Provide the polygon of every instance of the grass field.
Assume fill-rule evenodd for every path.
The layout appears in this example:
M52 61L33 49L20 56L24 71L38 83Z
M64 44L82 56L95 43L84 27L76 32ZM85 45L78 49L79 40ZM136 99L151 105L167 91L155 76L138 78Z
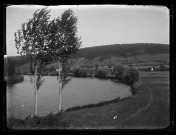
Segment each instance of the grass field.
M159 129L166 128L169 126L170 122L170 107L169 109L170 103L170 97L169 78L169 72L141 72L140 75L141 75L141 79L147 86L149 88L150 96L149 102L147 106L139 110L134 116L129 118L128 120L121 124L118 128L136 128L143 129L141 128L154 129Z

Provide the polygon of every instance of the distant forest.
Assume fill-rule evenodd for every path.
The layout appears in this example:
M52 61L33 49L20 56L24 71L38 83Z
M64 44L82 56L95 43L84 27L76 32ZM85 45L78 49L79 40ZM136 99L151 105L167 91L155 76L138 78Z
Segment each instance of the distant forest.
M76 59L74 58L79 58L83 57L88 59L92 59L96 57L106 58L112 56L120 56L127 57L139 55L146 54L160 54L169 53L169 45L165 44L146 43L145 43L137 43L133 44L118 44L99 46L91 47L87 48L83 48L79 49L79 51L71 56L71 58ZM9 57L14 61L15 61L16 66L22 65L28 63L29 63L29 61L26 57L22 58L19 56L12 56L14 57Z

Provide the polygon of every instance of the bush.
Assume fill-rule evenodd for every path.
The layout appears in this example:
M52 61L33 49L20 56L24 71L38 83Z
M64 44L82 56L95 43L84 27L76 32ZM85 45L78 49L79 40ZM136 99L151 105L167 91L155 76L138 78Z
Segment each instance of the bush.
M14 76L12 77L8 77L7 84L13 84L18 83L24 81L24 76Z
M87 76L91 77L92 75L93 77L94 71L93 69L87 69Z
M130 67L131 68L127 68L121 65L116 65L118 66L115 66L113 71L114 71L115 78L122 82L123 82L131 86L133 83L138 81L139 77L139 73L137 69Z
M103 69L96 69L95 72L95 77L100 78L106 78L107 76L107 71Z
M124 77L123 82L124 82L129 85L133 84L133 80L132 76L130 72L126 72L124 75Z
M130 90L133 96L134 95L135 95L137 91L137 87L141 84L137 83L139 84L135 83L133 83L131 86Z
M81 75L81 77L87 77L88 71L87 69L80 69Z
M129 68L125 73L124 76L124 80L123 81L129 85L131 86L132 84L138 81L139 77L139 73L137 69L133 68Z
M80 77L86 77L88 73L87 69L80 68L76 68L72 70L73 76Z
M127 69L123 66L121 65L116 65L113 70L115 78L120 81L123 81L124 79L124 75Z
M124 83L127 83L125 84L130 85L131 89L130 87L130 90L133 96L134 95L136 94L136 90L137 86L135 83L138 81L139 77L139 73L137 69L133 68L130 68L126 71L124 79L125 77L124 81L123 79Z

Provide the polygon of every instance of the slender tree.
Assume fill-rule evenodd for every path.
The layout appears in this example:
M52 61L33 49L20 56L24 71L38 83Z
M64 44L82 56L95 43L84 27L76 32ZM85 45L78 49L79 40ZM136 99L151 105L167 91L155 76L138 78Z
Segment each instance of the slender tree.
M35 105L34 116L38 115L37 114L37 94L39 89L43 82L42 74L44 70L46 65L50 63L51 58L49 54L48 54L46 50L48 41L47 43L46 39L44 38L47 37L49 33L48 32L48 20L50 16L48 14L50 11L45 8L40 9L42 10L38 10L33 14L33 18L31 20L30 18L28 22L22 24L22 29L21 29L14 33L15 39L15 44L19 54L22 56L28 56L30 63L33 63L34 67L34 77L33 75L34 81L33 81L35 92Z
M68 59L69 59L71 54L76 52L79 48L81 44L80 37L77 36L77 28L76 26L77 22L77 18L74 14L72 10L68 9L62 15L56 19L53 20L49 25L50 34L48 38L50 39L48 47L49 47L48 51L55 59L55 60L58 64L58 72L57 79L59 87L59 103L58 112L62 111L61 110L61 96L63 88L70 80L68 76L68 72L69 68Z

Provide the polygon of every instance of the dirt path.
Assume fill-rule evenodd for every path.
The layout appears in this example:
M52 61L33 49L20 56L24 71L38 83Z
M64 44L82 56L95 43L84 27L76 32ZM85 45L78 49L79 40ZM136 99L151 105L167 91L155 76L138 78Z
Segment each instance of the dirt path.
M148 88L146 84L142 84L146 87L147 87L147 88L149 91L149 97L148 104L145 106L141 108L129 117L126 119L120 124L119 125L117 128L121 128L122 126L123 125L131 119L137 116L140 112L146 110L150 105L151 107L151 105L153 101L153 93L152 95L151 90L149 87ZM126 128L128 128L127 126Z

